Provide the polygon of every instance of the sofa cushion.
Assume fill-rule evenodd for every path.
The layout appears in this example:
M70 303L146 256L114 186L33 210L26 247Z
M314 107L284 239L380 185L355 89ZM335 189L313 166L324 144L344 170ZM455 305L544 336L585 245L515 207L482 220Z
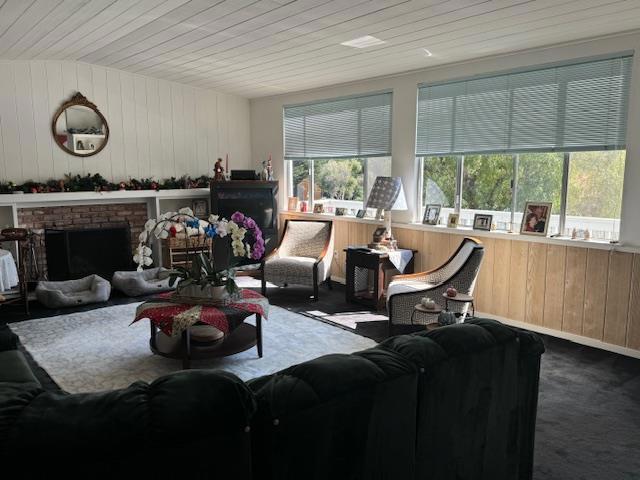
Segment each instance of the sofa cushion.
M0 382L31 383L29 382L40 384L30 368L26 359L20 350L8 350L6 351L0 351Z

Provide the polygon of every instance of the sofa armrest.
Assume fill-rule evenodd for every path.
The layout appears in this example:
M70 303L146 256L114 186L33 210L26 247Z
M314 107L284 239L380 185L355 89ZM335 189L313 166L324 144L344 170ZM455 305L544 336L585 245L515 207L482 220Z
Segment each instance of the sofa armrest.
M18 337L10 329L7 324L0 327L0 352L10 350L16 350L18 347Z

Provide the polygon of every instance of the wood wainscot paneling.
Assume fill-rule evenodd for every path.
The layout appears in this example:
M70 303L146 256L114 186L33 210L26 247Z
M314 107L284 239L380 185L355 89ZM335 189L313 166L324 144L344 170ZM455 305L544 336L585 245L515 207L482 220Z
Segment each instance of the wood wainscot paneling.
M564 298L565 263L566 259L566 247L558 245L549 245L547 252L544 307L543 323L545 327L558 330L562 330L562 321Z
M608 273L608 283L604 330L604 341L616 345L625 346L630 302L631 280L631 275L633 264L633 254L630 253L611 251L610 266Z
M531 324L540 325L544 325L544 312L546 281L547 259L547 244L541 243L531 243L529 246L527 267L525 316L524 321Z
M508 313L507 317L515 320L524 321L525 317L526 294L527 288L527 279L528 251L529 243L524 241L511 241L510 277L509 278L509 292Z
M600 341L617 346L640 351L640 254L629 253L581 245L569 245L510 238L503 238L480 236L485 252L475 289L476 309L480 312L560 332L569 335ZM472 236L474 232L425 229L394 226L393 233L400 247L418 250L415 267L416 271L424 271L438 267L448 260L465 236ZM359 245L368 243L377 224L346 218L334 220L335 238L335 252L332 275L336 278L344 278L345 260L344 248L350 245ZM304 214L284 214L305 218Z
M588 249L585 284L584 313L582 328L582 335L598 340L603 340L604 324L607 293L609 261L610 252L605 250Z
M640 350L640 254L635 254L634 257L631 284L631 297L629 313L629 324L627 336L627 347Z
M564 331L578 335L582 334L582 326L584 311L584 302L587 259L587 249L576 247L568 247L566 253L563 312L562 329Z

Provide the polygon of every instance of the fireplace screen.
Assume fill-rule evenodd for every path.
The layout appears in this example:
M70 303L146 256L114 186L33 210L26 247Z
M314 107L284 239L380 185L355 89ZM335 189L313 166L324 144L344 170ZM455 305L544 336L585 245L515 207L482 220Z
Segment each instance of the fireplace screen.
M45 243L48 271L49 280L65 280L81 278L93 274L97 274L104 278L110 280L116 270L133 270L130 230L128 225L122 226L111 226L103 228L77 229L62 230L58 229L45 229Z

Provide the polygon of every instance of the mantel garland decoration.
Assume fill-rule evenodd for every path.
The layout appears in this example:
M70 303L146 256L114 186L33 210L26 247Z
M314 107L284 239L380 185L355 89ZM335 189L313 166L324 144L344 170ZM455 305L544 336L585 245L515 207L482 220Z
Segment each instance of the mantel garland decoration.
M153 238L164 240L183 237L187 251L191 251L186 267L175 267L167 273L172 287L177 282L176 296L180 299L194 298L217 302L237 293L238 289L234 279L236 266L244 259L260 260L265 252L265 244L261 230L253 219L235 211L230 220L211 214L207 221L195 217L192 210L187 207L175 212L167 212L158 219L149 219L139 237L139 244L135 251L133 259L138 266L138 271L153 264L151 242ZM223 269L216 266L213 253L215 241L228 241L229 237L231 241L231 253L228 264Z
M205 175L195 178L185 175L179 178L173 177L159 181L149 178L137 179L131 178L127 181L121 181L117 183L110 182L100 174L74 175L70 173L63 179L56 180L52 179L44 183L40 182L28 181L22 184L16 184L12 182L0 182L0 194L17 192L30 193L79 192L103 192L123 190L159 190L201 188L208 188L212 178Z

